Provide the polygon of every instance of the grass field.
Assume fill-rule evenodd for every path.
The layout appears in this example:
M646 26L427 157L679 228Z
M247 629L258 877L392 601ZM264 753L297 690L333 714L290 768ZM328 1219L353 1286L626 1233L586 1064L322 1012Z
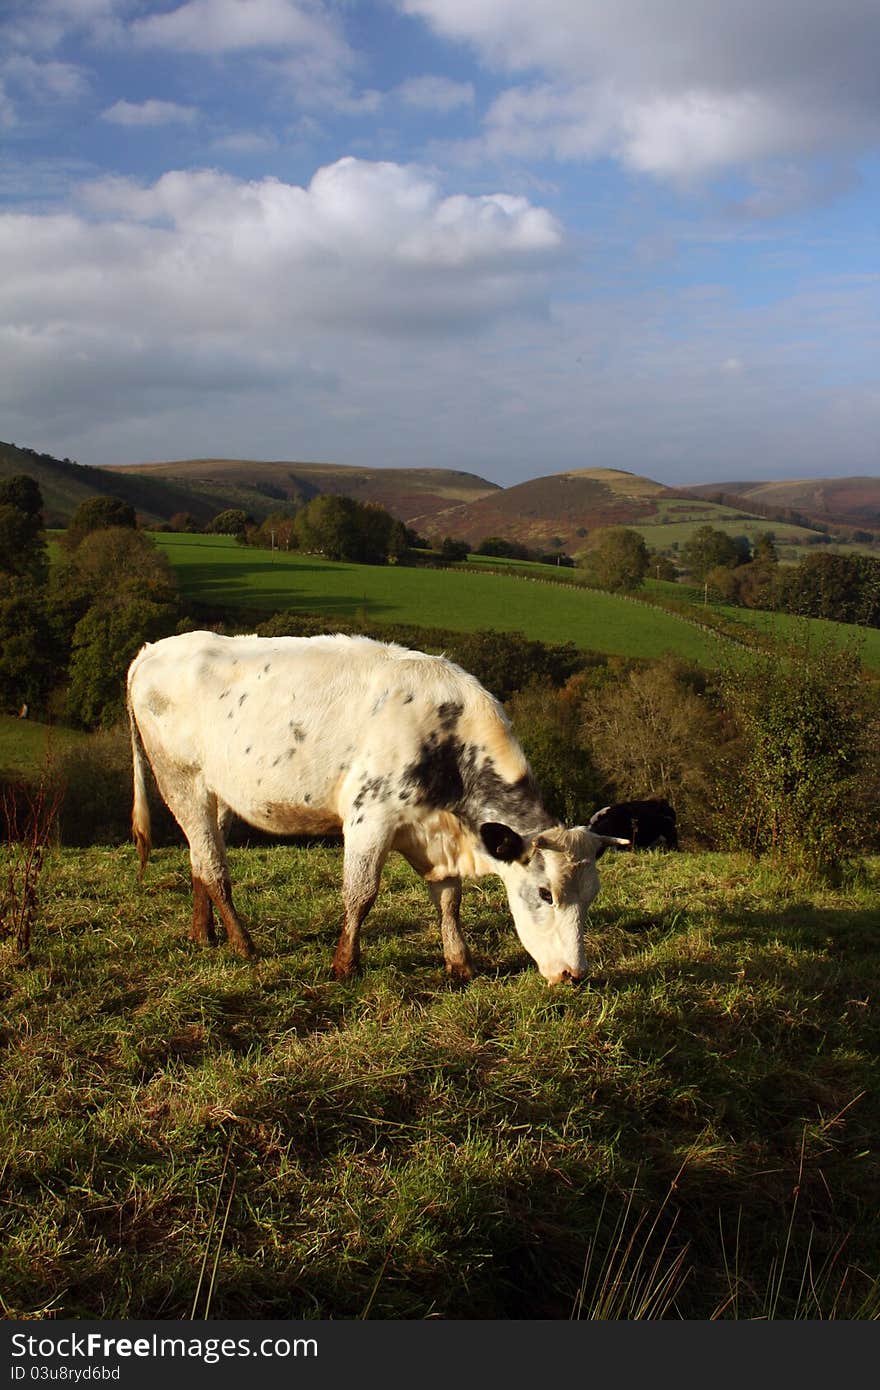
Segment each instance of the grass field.
M35 776L52 761L52 757L84 739L85 735L74 730L55 725L49 725L33 720L24 720L0 714L0 771L21 773L27 776Z
M487 629L515 631L549 642L572 642L581 648L632 656L657 657L669 651L705 665L716 665L725 644L682 619L599 591L555 587L498 574L335 563L312 557L238 546L231 538L157 533L155 538L170 559L185 595L217 606L266 614L286 609L325 613L329 623L359 618L453 628L465 632Z
M880 1033L875 995L880 860L847 888L817 892L736 855L605 856L602 891L591 912L592 971L580 988L548 989L517 942L496 880L467 887L462 920L482 974L463 991L447 985L425 890L402 861L392 861L365 936L363 975L343 985L328 977L338 915L339 850L316 846L232 851L233 882L262 954L254 964L186 942L190 889L183 851L158 850L139 891L131 848L54 852L46 866L31 968L0 961L4 1085L0 1094L0 1149L6 1197L0 1209L0 1306L7 1317L46 1313L69 1318L269 1318L876 1317L880 1268Z

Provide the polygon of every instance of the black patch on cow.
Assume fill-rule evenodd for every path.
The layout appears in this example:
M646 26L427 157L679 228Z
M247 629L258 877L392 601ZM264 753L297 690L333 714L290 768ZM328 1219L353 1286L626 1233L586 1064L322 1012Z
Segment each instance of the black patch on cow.
M444 732L451 733L457 725L463 711L463 707L461 703L449 701L438 705L437 714L440 727Z
M219 699L222 700L226 698L230 695L230 689L228 688L220 694Z
M293 721L289 721L289 727L297 743L301 743L305 741L306 735L301 725Z
M443 735L433 730L422 742L417 760L404 769L400 781L400 791L413 794L418 805L451 811L476 832L485 821L498 821L520 827L524 832L533 833L554 823L543 807L534 779L527 773L513 783L504 782L489 759L480 760L480 751L473 745L464 743L453 733Z
M248 692L243 692L240 696L238 702L239 707L241 706L248 696Z
M413 702L414 698L413 694L410 692L405 698L403 703L408 704Z
M244 751L245 755L249 754L251 750L251 745L249 745L245 747Z
M273 768L277 766L281 760L280 755L274 759L272 763Z
M303 799L306 804L311 803L311 794L305 793Z
M390 797L389 780L387 776L378 776L373 778L364 779L353 802L353 809L358 810L363 807L368 797L384 804Z
M441 740L436 732L432 732L422 743L417 761L405 768L402 777L402 784L415 792L418 803L437 809L453 809L463 801L465 787L460 764L462 749L460 741L452 735Z
M294 756L297 751L295 747L292 747L287 750L286 756L288 760Z
M263 669L263 673L268 673L271 668L271 663L266 663Z

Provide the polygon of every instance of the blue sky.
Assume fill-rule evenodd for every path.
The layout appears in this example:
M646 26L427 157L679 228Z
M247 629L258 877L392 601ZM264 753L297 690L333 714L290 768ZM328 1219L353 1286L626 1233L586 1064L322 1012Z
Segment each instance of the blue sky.
M6 0L0 12L0 438L95 464L216 456L469 469L504 485L564 469L609 465L669 482L880 474L880 86L880 6L869 0L519 0Z

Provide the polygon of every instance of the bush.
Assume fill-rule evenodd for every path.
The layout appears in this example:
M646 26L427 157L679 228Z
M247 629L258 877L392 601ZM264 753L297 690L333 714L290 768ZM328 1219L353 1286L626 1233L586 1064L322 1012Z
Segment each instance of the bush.
M715 794L725 741L729 736L722 717L706 689L704 674L670 658L628 671L618 683L606 685L599 698L583 703L580 734L615 801L659 797L668 799L676 809L680 825L690 843L711 844L715 838Z
M863 680L856 646L843 649L829 642L814 646L808 633L781 651L752 656L749 667L726 676L725 701L741 728L744 755L728 777L727 827L757 855L768 853L788 869L822 878L837 878L843 866L876 836L875 803L878 781L878 701Z
M59 838L65 846L82 847L94 844L120 844L131 839L132 765L129 729L127 723L92 735L78 742L59 756L54 770L62 795L58 821ZM152 821L152 838L155 845L180 844L182 837L175 821L157 793L150 798Z
M534 682L514 695L508 707L514 730L523 748L541 792L546 810L568 825L585 823L593 812L606 801L606 788L588 750L578 745L575 715L565 695L545 680Z

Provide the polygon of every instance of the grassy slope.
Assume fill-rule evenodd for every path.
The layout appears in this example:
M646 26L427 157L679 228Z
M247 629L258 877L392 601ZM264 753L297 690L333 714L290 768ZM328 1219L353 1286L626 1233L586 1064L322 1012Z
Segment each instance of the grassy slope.
M51 762L53 754L62 752L72 745L83 740L86 736L74 730L29 719L22 720L12 716L0 715L0 772L16 772L31 776L37 775Z
M204 1317L214 1260L213 1317L509 1317L636 1316L644 1298L625 1282L642 1247L666 1269L680 1256L672 1312L688 1316L865 1315L864 1295L879 1271L880 1032L875 999L879 860L865 884L818 894L735 855L625 856L603 861L603 889L591 914L592 971L581 989L547 989L515 939L501 890L491 878L466 889L463 920L483 974L464 992L448 987L424 889L401 860L392 859L366 934L364 975L342 986L327 975L339 912L339 850L289 847L232 852L233 882L264 956L253 965L186 943L190 888L183 851L158 851L139 892L131 849L55 852L47 867L33 968L1 973L5 1086L0 1091L0 1149L10 1200L0 1206L0 1288L6 1315L50 1309L64 1317ZM849 1241L827 1278L822 1266Z
M573 642L579 647L628 655L658 656L669 650L706 664L717 663L721 643L681 619L604 593L529 583L503 575L340 564L309 557L244 548L227 538L160 534L155 537L173 563L185 595L213 604L265 613L288 609L325 612L330 627L334 618L349 621L361 613L373 619L475 631L480 629L517 630L549 642Z

